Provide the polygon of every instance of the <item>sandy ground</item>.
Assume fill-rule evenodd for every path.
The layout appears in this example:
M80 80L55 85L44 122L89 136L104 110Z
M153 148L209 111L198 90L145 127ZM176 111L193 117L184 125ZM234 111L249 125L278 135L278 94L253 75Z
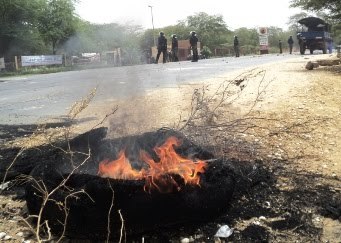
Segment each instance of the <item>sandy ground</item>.
M251 155L255 157L246 159L265 158L290 160L292 168L299 171L320 175L323 178L316 183L331 184L337 195L341 190L340 178L341 174L341 80L340 67L320 67L310 71L305 69L307 61L328 60L335 59L335 55L315 55L313 56L304 56L281 63L260 66L255 69L249 69L197 83L188 85L149 92L146 97L139 97L132 101L120 103L114 103L120 108L109 120L112 136L118 136L131 133L140 133L148 130L152 130L165 126L179 128L188 120L193 90L205 88L207 95L219 100L219 95L214 96L215 93L221 91L221 85L229 86L230 98L225 101L217 111L220 121L226 119L230 121L235 119L249 117L256 118L249 121L254 126L242 135L248 142L256 142L260 149ZM323 218L322 222L324 229L324 240L331 242L341 242L341 226L339 221ZM232 80L242 81L239 85L230 85ZM284 182L285 188L291 178L281 178ZM104 107L96 107L96 111L104 111ZM231 157L242 157L240 153L236 155L232 153Z
M104 124L110 127L110 136L114 137L128 134L141 133L165 126L170 127L181 127L190 114L191 100L194 90L205 88L208 95L214 94L224 82L229 83L235 80L244 80L238 85L229 87L231 98L226 100L219 111L221 115L230 120L243 117L251 112L256 117L269 117L269 120L262 120L263 125L275 130L279 130L294 123L301 129L308 129L308 126L313 126L313 131L305 135L305 139L295 137L285 138L277 138L271 137L271 142L281 146L295 145L289 152L296 155L302 153L315 157L308 169L340 177L341 163L337 161L340 157L341 135L340 131L341 125L341 83L340 72L336 67L334 72L331 67L320 67L311 71L306 70L305 66L308 61L314 61L322 59L336 59L335 55L315 55L313 56L304 56L286 61L287 62L260 66L254 69L248 69L213 79L176 87L147 92L147 96L121 101L117 101L113 99L111 103L91 105L80 114L79 121L87 121L79 123L77 128L81 131L85 127L93 126L97 124L116 107L118 108L116 112L105 120ZM262 131L257 130L253 136L265 136L270 134L256 134ZM321 165L321 155L324 159ZM240 91L241 86L246 87ZM281 125L275 120L281 121Z
M241 118L246 119L250 126L246 131L239 133L238 138L242 137L246 142L257 144L257 149L250 159L268 159L273 161L290 160L290 167L296 171L318 175L320 179L316 183L330 186L335 193L339 195L341 190L341 131L341 65L330 67L322 67L309 71L305 69L306 62L315 60L336 58L332 55L307 56L296 58L284 62L260 66L252 70L244 70L201 82L148 92L146 96L122 101L112 100L105 104L90 104L88 108L81 112L73 129L77 134L99 124L109 126L109 136L114 137L144 132L165 126L177 128L182 127L189 119L192 97L195 90L202 91L204 86L206 96L213 97L212 102L216 104L220 101L222 87L228 86L228 96L215 111L216 117L213 122L217 124L223 120L230 121ZM0 218L0 232L5 232L13 238L7 242L19 242L26 237L21 235L27 233L16 215L22 213L23 202L14 200L6 195L0 195L0 210L6 210L5 217ZM319 223L323 231L321 238L323 242L341 242L341 228L340 219L335 219L319 216ZM290 190L290 177L278 177L278 183L281 190ZM232 157L239 156L251 156L239 152L224 156ZM105 115L113 111L117 107L117 111L102 122Z

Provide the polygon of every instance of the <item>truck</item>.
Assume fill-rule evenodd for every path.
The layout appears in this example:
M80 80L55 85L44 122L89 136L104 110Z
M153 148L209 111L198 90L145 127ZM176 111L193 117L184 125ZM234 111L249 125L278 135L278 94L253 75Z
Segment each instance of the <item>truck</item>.
M331 26L323 20L319 18L315 17L308 17L301 19L297 22L301 25L302 30L297 32L297 38L299 43L300 49L300 53L304 56L306 49L310 49L310 54L313 54L314 50L322 50L323 54L326 54L328 49L330 53L332 49L332 38L330 32Z

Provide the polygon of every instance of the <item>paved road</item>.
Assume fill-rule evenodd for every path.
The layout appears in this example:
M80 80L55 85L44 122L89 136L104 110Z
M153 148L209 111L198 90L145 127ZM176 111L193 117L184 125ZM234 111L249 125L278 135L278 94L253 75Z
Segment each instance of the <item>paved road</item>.
M26 76L11 78L0 78L0 124L30 124L35 123L41 118L61 116L67 114L69 107L76 101L87 95L91 89L98 86L98 90L94 102L98 102L113 98L119 99L139 95L143 95L147 90L179 85L187 82L200 81L210 78L217 77L229 72L244 68L255 66L262 64L295 58L291 55L266 55L262 56L251 56L236 58L231 57L225 58L201 60L197 63L187 62L131 66L96 69L58 73Z

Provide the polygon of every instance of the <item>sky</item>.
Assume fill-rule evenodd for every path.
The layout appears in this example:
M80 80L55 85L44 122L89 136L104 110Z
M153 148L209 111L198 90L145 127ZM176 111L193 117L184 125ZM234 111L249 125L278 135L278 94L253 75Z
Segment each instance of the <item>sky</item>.
M76 13L83 19L93 23L103 24L104 23L119 23L123 24L127 23L140 25L146 29L152 28L152 15L155 28L160 28L171 25L175 25L178 20L184 20L188 16L196 14L194 13L204 12L210 15L222 15L226 24L231 31L243 27L251 28L275 26L287 30L287 24L289 17L302 11L296 8L295 9L289 8L290 0L201 0L129 0L80 0L76 7Z

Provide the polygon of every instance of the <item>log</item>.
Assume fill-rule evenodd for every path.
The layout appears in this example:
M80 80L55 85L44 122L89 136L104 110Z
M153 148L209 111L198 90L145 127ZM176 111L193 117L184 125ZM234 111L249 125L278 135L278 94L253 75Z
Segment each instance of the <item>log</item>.
M317 62L313 62L309 61L306 65L305 68L308 70L313 70L315 68L319 67L319 64Z
M341 60L339 59L331 59L327 60L317 60L317 63L321 66L330 66L339 65Z

